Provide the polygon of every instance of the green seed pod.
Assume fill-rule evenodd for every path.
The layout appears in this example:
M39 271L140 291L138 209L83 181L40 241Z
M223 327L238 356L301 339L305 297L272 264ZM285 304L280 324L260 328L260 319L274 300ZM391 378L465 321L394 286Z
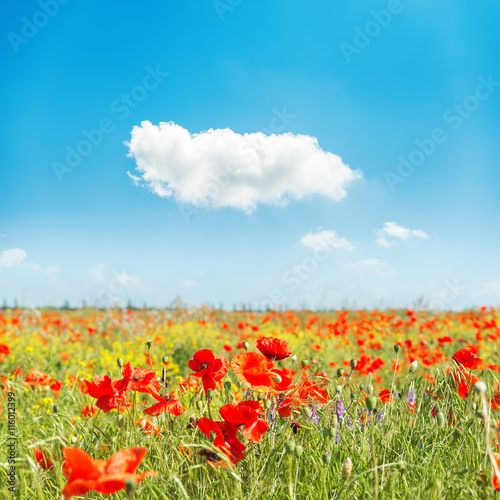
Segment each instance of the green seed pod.
M201 411L203 409L204 405L203 401L199 400L196 403L196 405L197 409Z
M247 351L248 351L250 345L248 341L244 341L242 344L246 352Z
M325 452L325 453L322 454L322 460L324 465L328 465L329 464L331 460L331 456L330 454Z
M295 441L286 441L284 444L286 453L290 455L295 453L296 445Z
M301 360L301 367L303 368L308 365L309 361L309 360L305 358Z
M343 376L344 372L344 370L339 368L338 370L337 368L337 377L339 378Z
M169 357L168 355L164 355L162 358L162 362L165 364L169 361Z
M374 396L368 396L366 399L365 404L366 402L366 407L369 411L373 411L375 408L377 404L377 398Z
M436 416L436 419L438 427L444 427L445 425L445 418L442 412L438 412Z
M131 477L129 477L124 480L126 491L127 496L129 500L131 500L134 498L137 487L137 483L135 479Z
M296 445L294 453L297 458L300 458L303 453L303 447L299 445Z
M124 363L124 362L122 358L118 358L117 360L117 364L119 368L122 368Z
M266 400L265 399L265 394L263 393L258 393L257 399L260 401Z
M357 364L357 360L353 359L351 359L350 364L351 369L353 370L355 369Z

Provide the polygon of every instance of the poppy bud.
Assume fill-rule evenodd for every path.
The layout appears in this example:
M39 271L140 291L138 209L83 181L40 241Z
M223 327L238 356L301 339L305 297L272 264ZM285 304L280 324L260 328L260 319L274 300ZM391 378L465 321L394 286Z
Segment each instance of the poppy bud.
M117 424L119 428L123 428L125 425L125 420L123 416L122 415L118 415L117 422Z
M347 457L344 462L342 468L342 479L346 480L347 479L348 479L352 471L352 467L353 467L352 461L350 457Z
M341 385L337 385L336 387L336 391L337 393L341 393L342 391L342 387Z
M284 444L286 453L290 455L294 453L295 451L296 445L295 441L285 441L285 443Z
M370 384L369 383L366 390L368 394L372 394L373 392L373 386Z
M142 429L146 429L145 428L147 424L147 422L145 418L144 418L142 419L141 419L139 424Z
M353 359L351 359L350 364L351 369L353 370L355 369L357 364L357 360Z
M211 442L214 442L217 437L217 433L213 430L209 432L209 438Z
M339 378L343 376L344 372L344 370L339 368L338 370L337 368L337 377Z
M250 345L248 341L244 341L242 344L244 349L246 350L244 351L248 351Z
M297 458L300 458L303 452L303 447L299 445L296 445L294 453Z
M409 366L409 373L410 373L414 372L417 368L418 364L418 361L414 360Z
M328 465L329 464L331 459L331 455L328 453L324 452L322 455L322 460L324 465Z
M165 364L169 361L169 357L168 355L164 355L162 358L162 362Z
M77 439L75 436L72 436L70 439L71 443L73 444L77 443L78 440Z
M58 413L58 405L53 405L53 413Z
M361 391L365 391L366 389L366 388L365 384L361 383L360 385L359 383L359 388Z
M119 368L122 368L124 363L122 358L118 358L117 360L117 364Z
M485 383L480 381L476 382L473 386L475 390L476 391L480 394L481 394L485 393L487 388Z
M291 356L290 359L292 362L293 363L297 361L297 357L295 354Z
M137 488L137 483L135 479L131 477L125 479L124 482L128 499L131 500L133 499Z
M270 409L272 405L272 400L270 399L266 399L264 403L264 405L266 409Z
M213 396L213 389L208 389L206 393L206 396L207 400L211 400Z
M275 374L273 375L275 376L271 377L274 382L278 384L280 384L282 382L282 378L279 374Z
M457 429L456 428L453 432L452 437L453 437L453 441L457 441L461 436L461 432Z
M200 400L199 399L196 403L196 405L197 409L201 411L203 409L204 405L204 403Z
M307 419L311 418L312 414L312 413L311 409L307 406L303 406L302 409L302 413Z
M148 349L150 349L153 341L151 340L147 340L146 345Z
M444 427L445 423L445 418L442 412L438 412L436 416L436 419L438 427Z
M356 399L356 395L354 391L351 391L351 400L352 400Z
M301 367L303 368L308 365L309 361L309 360L305 358L301 360Z
M394 346L394 350L397 355L400 349L400 345L399 344L395 344Z
M265 398L265 394L261 392L262 393L258 393L257 399L260 401L264 400Z
M231 390L232 385L230 381L226 381L225 383L224 381L224 387L227 391Z
M333 427L326 427L324 433L327 438L331 438L335 437L335 428Z
M377 404L377 398L374 396L368 396L366 399L365 404L366 402L366 408L370 411L374 410Z

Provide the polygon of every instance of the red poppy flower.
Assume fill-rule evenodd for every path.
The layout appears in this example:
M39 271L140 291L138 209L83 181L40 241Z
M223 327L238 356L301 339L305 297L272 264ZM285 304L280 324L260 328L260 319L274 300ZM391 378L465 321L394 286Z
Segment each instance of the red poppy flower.
M56 381L50 385L50 388L53 392L56 398L57 398L61 389L64 384L63 383L59 381Z
M157 394L161 389L160 383L156 380L156 376L155 372L142 367L132 367L130 363L123 366L122 374L123 378L121 382L120 389L122 391L133 390L139 392L153 394Z
M49 454L48 453L41 450L41 448L35 448L33 451L35 459L40 467L45 470L52 470L54 467L52 460L49 458ZM55 457L52 453L52 458L55 459Z
M211 350L207 349L203 349L195 353L188 363L189 368L194 371L193 375L202 379L205 395L209 389L215 389L216 383L220 380L227 374L229 367L229 361L222 355L215 357Z
M386 403L388 400L389 402L390 394L391 396L390 390L386 389L383 389L379 394L379 398L381 402Z
M141 418L136 421L136 424L143 429L145 434L155 435L160 436L160 427L152 422L151 420L145 418Z
M263 337L257 341L256 346L259 351L268 359L272 361L276 361L281 360L287 358L292 355L288 342L286 340L270 337Z
M128 398L119 388L120 388L122 381L120 380L112 379L106 375L104 376L100 375L95 377L92 382L86 380L84 381L87 387L90 396L97 399L96 406L101 409L106 413L113 409L120 407L120 409L130 405Z
M284 418L290 417L292 413L300 413L297 409L292 407L292 405L298 407L302 405L302 401L296 398L290 399L292 398L285 398L279 405L277 410L279 415Z
M236 405L229 404L221 407L219 411L224 420L236 426L243 426L240 430L245 437L250 441L255 442L260 442L263 434L268 430L268 423L264 420L259 418L262 412L262 409L259 402L255 401L244 401Z
M9 346L5 344L0 344L0 354L9 355L11 351L10 350Z
M89 491L94 491L104 494L112 494L125 488L125 480L132 479L138 483L147 477L156 475L156 471L149 471L138 474L134 474L147 452L146 448L135 447L121 450L116 453L107 460L94 460L85 452L78 448L62 448L69 477L66 485L62 492L65 498L78 495L84 495Z
M263 355L253 352L245 352L233 358L231 365L236 375L242 383L252 389L256 389L263 386L268 387L273 383L272 378L273 374L268 367L273 365Z
M500 491L500 476L498 476L494 471L493 484L495 490ZM500 470L500 454L496 453L492 453L493 457L495 460L498 469Z
M97 410L94 406L88 405L86 405L82 410L82 414L85 418L96 415L98 411Z
M457 363L465 368L470 369L475 369L481 367L482 363L482 359L476 356L474 349L469 346L458 351L453 355L452 359Z
M173 396L173 393L165 397L158 396L154 396L159 402L143 411L148 415L153 416L157 416L163 413L167 412L175 416L179 416L186 411L180 401Z
M216 435L213 444L226 455L229 465L235 465L245 457L243 451L247 448L236 437L238 426L232 424L228 422L224 422L214 421L207 418L201 418L197 424L199 429L209 438L213 431ZM216 459L220 457L212 457L210 454L206 454L209 461L221 466L225 466L225 461Z
M41 385L43 386L52 384L53 380L49 375L40 371L36 369L31 369L29 373L27 373L25 379L23 383L26 385L38 386Z
M470 387L480 380L475 374L469 374L463 370L457 370L451 373L451 374L457 393L460 398L465 399L468 397L470 391Z

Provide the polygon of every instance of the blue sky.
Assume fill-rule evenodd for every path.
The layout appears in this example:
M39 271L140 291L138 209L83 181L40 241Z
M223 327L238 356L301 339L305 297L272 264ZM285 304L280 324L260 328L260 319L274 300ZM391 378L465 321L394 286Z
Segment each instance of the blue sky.
M9 2L0 21L2 77L2 180L0 184L0 300L30 306L92 303L106 306L116 302L164 306L178 295L191 304L332 307L410 306L421 295L434 307L449 308L500 304L499 245L500 125L500 35L497 24L500 6L492 0L474 4L465 0L338 2L235 0L191 2L124 2L120 8L99 1ZM243 134L277 134L260 153L271 164L281 139L288 137L305 156L289 158L289 169L254 186L254 207L243 210L226 201L230 196L244 203L247 190L244 177L220 187L205 204L191 207L187 193L197 182L196 165L149 148L150 136L145 132L137 145L146 149L145 167L136 171L136 157L128 157L132 128L144 122L171 122L195 135L211 129L228 129L238 141ZM334 184L324 181L318 165L335 169L330 152L340 157L342 165L362 175L344 184L346 195L338 200L324 191ZM155 194L148 176L169 172L183 181L169 197ZM222 167L208 134L203 163L209 174ZM317 138L319 161L308 162L303 136ZM85 152L80 162L68 163L68 148ZM231 156L232 151L221 134L222 150ZM325 255L316 253L325 240L330 246ZM310 191L304 196L304 184L312 178ZM86 133L95 142L85 149ZM163 139L177 145L167 130ZM273 196L277 204L266 201L264 192ZM401 158L414 164L401 167ZM285 183L292 191L279 192Z

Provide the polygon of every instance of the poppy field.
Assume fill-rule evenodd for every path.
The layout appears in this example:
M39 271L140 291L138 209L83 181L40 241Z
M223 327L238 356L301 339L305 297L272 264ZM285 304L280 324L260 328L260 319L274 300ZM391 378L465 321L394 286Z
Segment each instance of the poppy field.
M1 453L1 498L57 499L61 498L168 499L445 499L496 498L500 493L500 310L488 308L459 312L399 311L225 311L202 308L188 310L180 309L158 310L0 310Z

